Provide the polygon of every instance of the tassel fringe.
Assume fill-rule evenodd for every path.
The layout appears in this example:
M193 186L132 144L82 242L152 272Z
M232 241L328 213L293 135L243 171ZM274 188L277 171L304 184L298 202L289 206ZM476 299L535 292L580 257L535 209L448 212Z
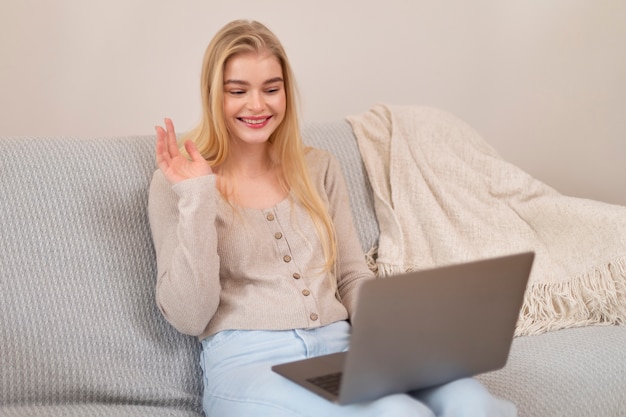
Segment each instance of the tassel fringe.
M626 257L593 269L588 273L564 283L529 283L515 332L515 336L536 335L555 330L592 325L626 325Z

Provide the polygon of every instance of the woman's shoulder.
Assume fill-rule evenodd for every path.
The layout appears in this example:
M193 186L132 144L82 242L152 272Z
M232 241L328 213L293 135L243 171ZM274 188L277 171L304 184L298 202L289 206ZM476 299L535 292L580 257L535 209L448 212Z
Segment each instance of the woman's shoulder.
M312 158L328 158L332 156L332 154L328 151L323 149L310 146L306 146L304 152L305 152L305 156L307 159Z
M307 147L305 150L305 159L309 173L312 178L320 180L324 183L334 183L337 179L337 178L342 176L342 171L338 160L332 153L326 150L312 147Z
M318 148L310 147L305 147L305 160L310 171L322 171L326 172L330 166L339 164L332 153L326 150Z

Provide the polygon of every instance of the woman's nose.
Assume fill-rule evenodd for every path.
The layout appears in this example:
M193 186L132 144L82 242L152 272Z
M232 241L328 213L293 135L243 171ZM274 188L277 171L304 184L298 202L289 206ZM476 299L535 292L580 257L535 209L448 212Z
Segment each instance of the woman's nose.
M253 92L249 95L248 104L248 108L251 110L262 110L264 105L263 98L261 94L257 92Z

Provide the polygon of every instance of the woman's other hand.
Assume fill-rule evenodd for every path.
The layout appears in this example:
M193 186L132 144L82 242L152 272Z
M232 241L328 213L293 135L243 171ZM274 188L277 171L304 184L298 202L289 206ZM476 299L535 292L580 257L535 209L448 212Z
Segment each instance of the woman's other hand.
M199 152L195 144L189 140L184 143L185 148L191 159L189 159L180 153L172 120L167 118L164 120L165 128L158 126L155 127L157 136L156 147L156 161L158 166L171 184L175 184L184 180L201 176L212 174L212 170L206 161Z

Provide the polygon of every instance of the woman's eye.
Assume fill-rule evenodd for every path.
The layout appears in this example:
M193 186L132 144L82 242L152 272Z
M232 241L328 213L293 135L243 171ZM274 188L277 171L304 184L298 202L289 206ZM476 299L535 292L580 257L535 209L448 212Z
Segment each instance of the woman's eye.
M230 89L229 94L234 95L241 95L245 93L245 91L241 90L231 90Z

